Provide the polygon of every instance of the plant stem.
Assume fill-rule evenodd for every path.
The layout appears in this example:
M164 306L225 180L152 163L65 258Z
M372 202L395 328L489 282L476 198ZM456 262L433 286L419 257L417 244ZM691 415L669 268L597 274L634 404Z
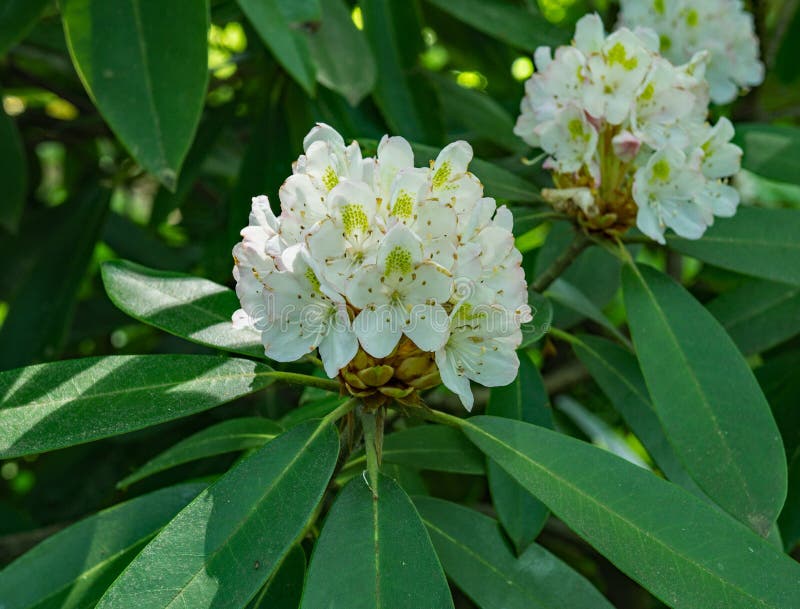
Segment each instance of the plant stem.
M570 246L538 277L532 282L531 287L535 292L541 293L555 281L592 242L590 238L582 231L578 230Z
M304 374L282 371L271 371L265 374L271 376L277 380L281 380L292 384L296 384L313 387L337 393L341 391L341 386L338 380L322 378Z
M375 412L369 412L362 408L359 413L363 429L367 464L367 470L370 481L370 487L373 493L373 497L377 498L378 480L380 465L383 436L383 417Z
M358 399L352 398L341 405L332 411L322 419L320 427L321 428L328 424L336 421L354 409L358 403Z
M422 406L414 408L418 415L429 421L439 423L453 427L461 428L468 424L467 420L439 411Z

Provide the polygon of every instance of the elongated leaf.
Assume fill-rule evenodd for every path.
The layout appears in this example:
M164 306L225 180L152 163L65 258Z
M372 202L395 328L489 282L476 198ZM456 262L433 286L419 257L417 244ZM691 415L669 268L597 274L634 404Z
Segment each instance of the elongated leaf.
M226 453L258 448L281 433L282 429L277 423L268 419L257 417L245 417L220 422L186 438L149 461L135 472L118 483L117 488L125 488L145 478L173 467L195 460Z
M555 46L566 43L569 36L545 19L542 15L505 0L495 0L491 2L483 2L479 0L427 0L432 4L456 18L483 32L532 53L539 46Z
M716 220L700 240L690 240L672 235L667 236L668 244L680 252L726 269L774 281L800 285L800 240L796 239L800 231L800 210L766 209L742 206L734 217Z
M478 512L454 503L435 498L420 497L413 499L430 534L438 555L449 578L483 609L611 609L612 605L583 577L539 545L533 544L518 559L509 549L495 520Z
M678 609L783 609L800 605L800 566L769 543L726 514L678 487L601 449L540 427L497 417L475 417L465 424L464 431L478 446L545 503L558 517L623 571L671 607Z
M619 260L602 248L589 247L575 259L561 276L590 300L597 308L602 309L613 297L619 286L621 266ZM570 246L576 237L575 230L566 222L554 222L544 244L536 255L534 272L528 277L529 282L542 275ZM553 323L559 327L566 328L574 325L583 319L583 314L553 301Z
M306 566L305 554L300 546L295 546L286 556L277 571L270 579L268 583L250 606L250 609L297 609L302 595Z
M26 196L27 186L27 165L25 157L25 153L19 133L13 120L0 108L0 181L3 185L3 196L0 202L0 225L12 233L17 231ZM4 9L0 7L0 55L2 55L3 19ZM19 5L19 2L11 2L8 6L13 7Z
M603 313L586 295L573 285L563 279L557 279L552 284L545 292L545 296L565 306L595 322L607 329L611 335L624 344L629 344L628 340L609 320Z
M270 50L276 59L292 77L310 95L314 94L315 70L311 58L307 42L303 36L291 27L277 0L238 0L239 5L265 44Z
M622 347L608 340L594 336L582 335L572 344L575 353L588 370L592 376L659 467L669 479L697 495L706 497L686 471L666 437L654 408L637 360L634 355Z
M531 544L541 531L549 514L548 509L510 476L496 463L489 458L487 464L488 482L493 502L500 521L510 537L519 553ZM492 388L486 412L491 415L504 417L527 422L553 429L552 411L540 373L526 353L520 352L520 369L517 377L509 386Z
M419 66L418 56L425 49L421 34L421 25L415 2L386 2L382 0L363 0L358 4L362 9L366 36L375 58L378 69L374 92L374 98L392 131L414 141L438 145L443 139L443 129L435 91Z
M355 26L351 18L349 6L342 0L321 0L323 13L319 27L308 35L310 51L318 70L317 79L323 85L341 94L354 106L373 90L376 78L376 67L373 55L364 33Z
M464 436L459 430L439 425L421 425L389 434L384 439L382 454L383 461L417 469L466 474L481 475L485 472L484 457ZM363 453L351 463L350 467L357 466L363 468L364 458Z
M526 144L513 133L514 121L511 115L505 108L486 93L460 86L452 76L441 76L433 74L433 81L439 92L444 114L449 117L458 125L479 137L503 147L507 151L518 152L526 150Z
M94 606L104 591L151 537L204 489L203 484L186 484L160 490L113 507L81 521L47 539L0 572L0 597L4 609L81 609Z
M207 280L189 275L155 270L126 261L113 261L102 264L102 276L107 293L116 306L136 319L175 335L200 344L247 355L263 357L264 351L260 341L260 336L254 329L234 330L231 319L232 313L240 307L239 302L234 292L228 288Z
M19 277L16 292L11 300L9 312L0 331L0 369L8 369L55 357L61 353L72 320L81 283L86 273L100 232L107 214L110 193L106 191L92 190L53 210L26 216L17 239L18 246L33 249L33 262L25 274ZM42 227L47 225L59 227L48 239L40 239Z
M203 106L208 78L207 59L207 32L209 24L208 0L163 0L157 3L138 0L120 0L113 2L98 2L91 0L63 0L62 17L71 56L83 83L111 128L137 161L169 188L175 188L177 176L195 133Z
M301 425L274 440L246 459L202 493L151 541L108 590L99 603L96 609L117 609L121 607L136 607L140 609L170 609L190 607L213 607L217 609L237 609L246 605L279 566L298 538L323 494L335 465L339 450L338 436L331 426L317 421Z
M324 607L345 607L349 609L374 609L382 607L397 609L452 609L453 604L444 574L435 554L428 534L410 499L394 481L385 475L379 475L377 487L371 490L362 477L356 477L341 491L327 518L311 559L301 609L318 609Z
M783 342L800 333L800 324L796 323L800 316L800 286L757 280L753 280L744 283L735 289L725 293L707 304L707 308L718 320L743 353L747 355L762 352Z
M800 367L800 351L790 351L770 361L756 371L757 378L768 399L782 436L789 468L789 488L786 501L778 521L786 550L790 550L800 542L800 410L797 406L800 401L800 376L796 373Z
M667 276L647 266L627 267L623 271L624 297L636 350L656 411L668 438L689 473L712 500L763 535L767 534L778 515L786 495L786 463L779 433L766 400L753 375L737 348L716 320L684 289Z
M24 38L36 22L46 6L49 4L50 0L4 0L0 10L0 56L4 55L11 47Z
M273 381L273 369L249 360L193 355L142 355L98 357L62 361L0 372L0 459L56 449L129 432L203 411L265 387Z
M737 124L734 142L743 148L743 167L766 178L779 181L800 184L800 128L786 125L750 124Z

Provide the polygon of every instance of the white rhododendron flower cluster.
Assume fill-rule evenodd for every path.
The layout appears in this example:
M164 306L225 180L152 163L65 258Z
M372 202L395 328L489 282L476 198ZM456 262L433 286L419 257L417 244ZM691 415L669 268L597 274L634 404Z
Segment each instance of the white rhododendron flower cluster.
M713 127L707 122L708 86L703 77L709 54L697 53L688 64L676 67L658 54L658 38L652 31L620 29L608 36L598 15L587 15L578 22L573 45L558 48L553 56L549 47L538 48L534 57L537 70L528 82L515 132L532 146L542 148L548 156L543 167L552 171L556 188L542 193L557 208L573 215L588 229L620 233L635 223L644 234L662 243L667 226L685 238L698 239L717 216L733 216L739 201L738 192L723 181L740 169L741 150L730 142L734 132L731 122L723 118Z
M755 32L753 16L744 9L744 3L740 0L621 0L620 24L630 27L648 27L659 35L661 54L675 63L687 62L698 51L706 50L711 54L705 76L710 85L710 97L716 103L723 104L733 101L741 88L747 88L759 85L763 82L765 69L759 58L759 44Z
M357 141L347 146L338 132L320 123L304 138L304 153L279 191L281 214L275 217L265 196L254 197L249 225L242 232L243 240L234 247L236 290L243 307L234 314L234 325L260 330L267 357L281 362L294 361L317 350L329 377L339 376L351 394L372 399L378 404L392 399L416 399L414 392L443 382L470 408L473 402L470 379L487 386L508 385L516 376L519 364L515 349L521 344L521 324L531 319L520 252L515 248L510 211L484 195L480 181L467 170L473 151L465 141L455 142L444 148L430 167L416 168L411 147L402 137L383 137L374 158L363 158Z

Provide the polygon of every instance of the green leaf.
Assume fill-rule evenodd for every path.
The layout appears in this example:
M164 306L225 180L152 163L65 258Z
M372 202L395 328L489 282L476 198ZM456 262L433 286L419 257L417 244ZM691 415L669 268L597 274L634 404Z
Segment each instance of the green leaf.
M370 489L362 477L356 477L341 491L327 518L312 556L300 609L319 609L323 607L346 607L350 609L373 609L383 607L394 609L453 609L453 604L447 583L426 530L410 499L394 481L385 475L379 475L376 488Z
M673 484L608 452L578 440L532 425L507 419L483 416L470 419L463 428L468 437L548 506L566 524L624 572L674 609L783 609L800 605L800 565L731 517Z
M527 145L513 133L514 120L509 112L499 103L484 92L460 86L451 75L444 76L432 73L433 81L439 92L444 114L457 124L469 130L470 134L496 144L512 152L526 151Z
M800 286L757 280L750 280L710 301L706 307L717 319L744 354L749 355L765 351L787 340L800 333L800 327L796 322L800 317Z
M438 555L449 578L483 609L612 609L612 605L583 577L541 546L532 544L518 559L510 550L495 520L476 511L441 499L418 497L413 500L430 534Z
M789 468L789 488L786 501L778 521L787 552L800 542L800 409L796 408L800 400L800 375L796 374L800 366L800 351L789 351L767 362L756 371L756 376L769 402L782 436Z
M306 567L306 561L305 554L300 546L295 546L286 556L278 569L250 606L250 609L297 609L301 600Z
M267 366L249 360L195 355L140 355L97 357L63 361L0 372L0 459L52 450L133 431L200 412L263 388L272 383L274 371Z
M79 292L107 214L110 192L93 189L54 209L27 215L16 239L17 246L33 252L33 259L25 274L17 277L16 291L11 299L9 311L0 331L0 369L7 369L58 356L65 344L74 313ZM42 226L58 227L44 240L41 236Z
M25 201L27 189L27 166L24 147L15 123L0 106L0 181L3 185L3 198L0 202L0 225L10 232L16 232L18 228ZM0 7L0 55L2 55L3 19L3 9ZM9 6L13 7L22 3L12 1Z
M271 420L259 417L243 417L220 422L190 436L161 453L149 461L135 472L118 483L117 488L124 488L150 476L176 466L196 460L230 452L236 452L260 447L283 432L281 426Z
M106 121L137 162L169 188L175 188L178 174L196 131L204 102L208 80L207 57L207 32L209 25L208 0L164 0L155 3L138 0L120 0L113 2L96 2L92 0L63 0L62 17L71 56L80 77Z
M796 264L800 256L800 240L796 239L800 231L800 210L778 209L767 209L741 206L734 217L717 219L700 240L690 240L667 234L668 245L680 252L720 267L741 273L779 282L800 285L800 264Z
M624 298L637 355L656 411L668 438L689 473L708 496L724 509L763 535L768 533L780 510L786 495L786 463L779 433L766 400L753 374L735 345L712 315L683 288L670 278L649 266L625 266L623 273Z
M281 12L288 22L293 26L301 25L310 22L319 21L322 17L321 0L276 0Z
M275 0L237 0L242 10L274 57L309 95L313 95L315 86L315 70L311 57L307 41L300 32L294 30L281 10L280 3Z
M416 469L464 474L481 475L485 473L484 457L464 436L459 430L440 425L420 425L389 434L384 438L382 456L383 462L406 466ZM365 459L363 452L349 464L350 468L358 465L362 470Z
M501 523L516 547L517 553L521 552L535 540L546 522L549 512L543 504L522 487L496 463L490 459L487 464L488 481L493 503ZM491 388L486 414L523 421L553 429L552 411L540 373L526 353L520 352L520 368L517 378L508 386Z
M411 141L439 144L444 138L444 130L435 91L419 65L418 55L424 50L420 20L415 2L387 2L383 0L362 0L359 4L362 10L366 36L376 61L377 68L377 78L373 93L374 98L390 128L396 134L401 134Z
M204 279L185 274L155 270L127 261L112 261L102 264L102 277L107 293L116 306L132 317L162 330L202 345L252 356L264 358L264 352L259 333L252 329L234 330L230 316L240 307L237 296L231 289Z
M49 4L51 0L5 0L0 8L0 56L4 55L9 49L26 36L38 20L45 7Z
M175 186L174 192L164 188L160 189L155 197L149 222L150 226L157 226L166 221L170 213L181 207L201 175L205 163L214 150L224 130L228 125L233 117L233 110L230 104L210 113L200 124L196 136L188 152L178 180Z
M602 309L613 297L619 287L621 265L619 260L603 248L597 247L589 247L579 255L560 277L568 282L588 298L598 309ZM527 277L530 282L544 273L570 246L576 237L575 229L567 222L559 221L553 223L543 246L539 249L535 259L534 272ZM557 302L553 302L553 324L562 328L572 327L583 319L583 315Z
M580 290L566 280L559 277L543 294L548 298L557 302L562 305L567 307L602 326L615 338L623 344L629 345L628 339L618 330L595 304Z
M529 290L529 301L528 303L531 308L532 320L521 325L522 341L517 350L523 351L534 344L547 334L550 330L552 326L554 311L551 301L543 295Z
M364 33L356 27L351 18L349 6L342 0L322 0L322 17L318 27L308 34L309 48L317 68L317 79L320 83L345 97L351 105L355 106L372 91L376 80L376 67L374 58Z
M186 484L166 488L115 506L83 520L55 534L38 545L0 572L0 598L4 609L81 609L93 607L104 591L156 532L164 526L205 487L201 484Z
M684 468L664 433L649 394L636 357L624 348L608 340L596 336L580 335L572 344L575 353L609 399L658 466L670 480L701 497L706 497Z
M96 609L118 609L122 607L135 607L139 609L172 609L190 607L239 608L245 606L275 571L298 539L325 491L339 453L339 439L331 425L317 421L304 424L280 436L244 460L200 495L171 521L144 549L107 591Z
M737 123L734 142L742 148L744 153L742 163L744 168L769 179L796 184L800 184L800 128L786 125L752 124Z
M552 24L536 11L526 9L506 0L494 0L490 3L479 0L428 0L431 4L480 31L507 43L532 53L540 46L556 46L568 43L569 35L563 30Z

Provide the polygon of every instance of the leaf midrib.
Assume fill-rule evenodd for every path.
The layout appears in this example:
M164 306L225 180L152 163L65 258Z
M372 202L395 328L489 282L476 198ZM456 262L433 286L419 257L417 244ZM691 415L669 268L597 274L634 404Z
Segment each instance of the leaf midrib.
M199 376L183 379L184 380L149 385L145 385L130 389L121 389L89 394L85 393L74 397L57 398L48 400L27 401L23 404L8 406L0 408L0 415L13 410L42 406L63 405L67 403L91 400L129 393L131 394L177 386L187 383L198 382ZM221 381L246 378L256 378L276 374L273 369L260 372L242 373L218 375L211 377L205 375L201 376L203 381Z
M290 461L272 481L262 494L260 498L239 522L231 532L215 550L204 558L202 568L198 569L182 586L168 603L164 605L164 609L170 609L178 598L185 602L185 592L201 573L205 572L207 565L224 550L229 548L230 540L240 532L246 522L250 521L252 516L274 491L276 486L283 480L289 471L305 453L309 446L328 425L322 423L314 431L295 454ZM208 495L210 488L201 493L183 510L176 515L164 528L172 524L184 511L188 509L203 496ZM135 563L135 559L119 577L117 581L121 581L126 572ZM280 566L280 561L276 561L275 567ZM292 544L290 543L286 550L290 549ZM97 607L103 607L99 602Z
M527 589L518 583L516 577L510 579L501 571L475 551L470 547L451 536L431 522L423 517L422 519L425 525L472 557L501 579L504 584L508 584L521 591L524 596L529 599L538 607L543 606L540 599L531 595Z
M151 79L149 62L140 11L139 0L131 0L131 6L134 18L134 24L136 29L138 45L142 60L144 83L147 95L148 108L152 116L155 128L155 138L162 163L161 169L169 168L166 152L162 135L160 118L156 107L153 84Z
M619 520L637 533L651 540L666 550L670 554L697 568L719 582L722 586L736 590L763 607L771 609L782 609L773 605L767 605L763 599L753 596L750 592L731 582L722 578L716 573L704 565L677 551L647 530L640 527L621 514L610 510L607 506L596 499L553 471L548 469L512 446L499 439L475 424L465 421L465 425L482 434L490 440L521 458L532 466L545 474L594 505L599 511ZM752 530L746 529L752 534Z
M673 344L686 370L686 376L691 379L702 406L709 415L715 432L718 437L730 464L742 484L742 488L750 506L754 508L752 492L748 481L734 456L733 451L726 441L715 412L707 398L693 368L672 329L665 314L646 281L635 266L631 266L636 275L648 298L651 302L666 331L667 336ZM653 400L654 409L659 419L663 420L659 409ZM697 480L702 489L706 490L705 481ZM692 468L688 472L693 479ZM647 385L647 375L643 376Z

